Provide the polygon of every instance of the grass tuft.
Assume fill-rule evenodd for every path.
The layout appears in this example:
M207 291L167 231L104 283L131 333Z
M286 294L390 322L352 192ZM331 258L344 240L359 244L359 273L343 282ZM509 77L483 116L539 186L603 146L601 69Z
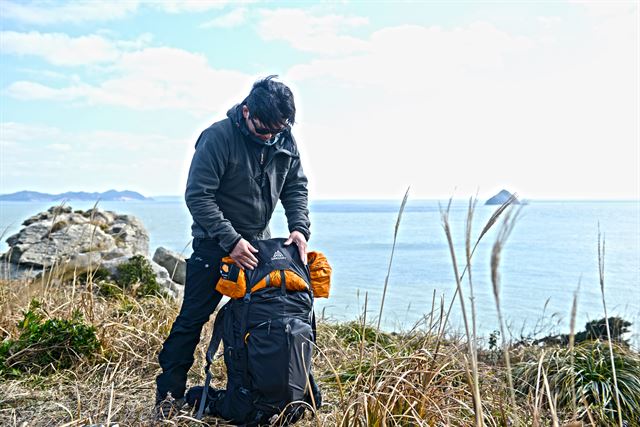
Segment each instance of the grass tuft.
M640 356L627 348L616 344L610 345L614 355L614 365L617 372L617 386L620 391L620 403L621 411L617 412L617 405L615 397L615 386L612 366L609 360L610 354L610 347L608 342L600 340L583 342L572 349L563 347L548 349L542 355L539 350L531 352L524 361L514 367L514 375L517 389L523 396L534 396L536 388L540 385L538 371L540 363L548 381L550 392L554 396L558 411L570 414L576 413L578 420L589 421L589 415L596 418L597 425L616 425L621 417L626 425L635 426L639 425L640 403Z

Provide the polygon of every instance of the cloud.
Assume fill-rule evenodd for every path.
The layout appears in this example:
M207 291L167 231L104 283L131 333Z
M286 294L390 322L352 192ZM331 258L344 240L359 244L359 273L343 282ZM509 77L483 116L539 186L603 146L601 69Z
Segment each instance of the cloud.
M36 82L26 81L17 81L6 87L6 93L13 98L21 100L45 100L72 101L88 95L91 88L87 85L77 85L61 89L53 88Z
M257 30L260 37L267 41L281 40L285 41L298 50L323 54L343 54L364 51L368 50L368 43L358 38L343 34L347 30L364 26L368 24L368 19L363 17L350 17L339 15L327 15L317 16L301 9L278 9L276 10L264 10L260 12L261 18Z
M1 47L3 53L38 56L55 65L64 66L72 66L111 62L117 59L120 53L116 44L109 40L97 35L91 35L76 37L72 37L62 33L43 33L35 32L23 33L12 31L2 31L0 35L3 41Z
M153 38L150 34L143 34L133 40L114 40L104 36L93 34L76 37L72 37L63 33L43 33L32 31L27 33L11 31L2 31L0 35L2 42L0 52L7 54L37 56L56 66L82 66L115 62L125 51L139 49L149 44Z
M119 1L103 1L99 2L86 0L65 2L67 3L48 1L14 2L16 1L2 0L2 11L3 19L9 19L29 24L40 25L63 23L97 22L114 20L123 18L135 12L138 8L139 2L135 0Z
M409 183L418 197L448 197L456 186L459 194L474 194L478 188L484 191L506 187L527 197L631 197L638 194L638 39L628 36L636 28L631 15L609 27L595 26L579 38L579 45L574 45L576 37L567 38L561 25L551 34L558 40L553 46L543 42L550 29L525 37L502 30L486 21L452 28L407 25L384 28L363 39L369 46L368 51L341 58L317 58L290 68L284 79L303 89L304 100L296 133L315 183L314 197L331 197L332 193L350 197L399 197ZM367 166L358 169L358 183L349 194L343 183L352 181L353 162ZM312 167L331 162L330 172ZM592 172L607 169L606 176Z
M66 144L54 143L56 144L51 144L46 147L48 148L55 151L63 152L67 152L72 150L72 146L70 144Z
M569 0L569 3L583 8L590 16L598 19L607 18L623 14L627 14L634 11L637 7L637 2L631 1L611 1L607 2L603 1L579 0Z
M0 141L5 143L16 144L22 143L27 141L42 140L46 138L54 138L60 136L60 130L54 127L13 122L0 122Z
M4 150L1 162L3 178L6 185L5 192L19 191L27 188L42 191L58 192L68 190L96 191L100 189L117 188L137 189L148 193L179 194L183 188L193 143L190 137L173 139L162 135L102 130L78 132L49 126L14 122L0 123L0 145ZM148 153L156 153L153 157Z
M202 12L214 9L220 9L232 2L229 0L164 0L162 1L157 1L149 2L150 5L166 12L175 14L180 13L187 12L191 13L196 12Z
M43 79L46 80L51 80L60 81L69 79L68 73L59 72L45 69L33 68L20 68L19 71L25 75Z
M225 14L217 17L211 20L200 25L200 28L210 28L214 27L219 28L231 28L239 26L246 22L247 8L237 8Z
M97 85L76 81L69 85L57 88L30 81L20 81L12 83L6 90L10 96L24 100L62 100L94 105L107 105L122 106L138 110L178 109L188 111L197 116L209 114L221 105L231 104L240 100L235 99L239 87L244 87L253 80L249 75L235 71L212 68L203 54L196 54L179 49L164 47L157 47L122 53L117 62L109 66L110 76Z
M537 18L538 22L543 26L547 28L550 28L556 25L560 25L562 22L562 18L557 16L540 16L538 17Z
M135 0L109 1L81 0L62 1L40 0L21 2L9 0L2 0L2 18L33 25L46 25L67 23L78 24L89 22L104 22L127 18L139 12L142 8L159 10L163 12L172 14L189 13L197 13L224 8L232 2L228 0ZM240 3L252 3L252 0L245 0Z
M459 27L448 30L436 26L432 27L409 25L390 27L374 32L365 42L368 46L367 52L355 56L333 59L317 59L305 64L296 65L289 70L288 77L297 80L315 79L325 77L333 78L353 86L363 87L369 85L387 87L392 91L413 91L429 88L443 87L443 84L456 84L455 75L472 70L502 69L508 56L522 54L535 46L536 42L532 39L508 34L485 22L477 22L464 27ZM398 48L401 46L412 46L411 49Z

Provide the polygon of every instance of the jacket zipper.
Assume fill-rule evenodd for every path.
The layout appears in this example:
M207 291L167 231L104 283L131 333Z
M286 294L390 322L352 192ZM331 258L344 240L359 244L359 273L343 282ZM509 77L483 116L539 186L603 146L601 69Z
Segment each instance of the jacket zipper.
M261 180L261 191L264 204L265 203L269 203L266 196L265 192L266 180L266 166L264 165L265 161L265 155L266 147L263 146L261 149L260 158ZM265 205L263 220L265 229L268 224L267 216L268 216L266 207Z

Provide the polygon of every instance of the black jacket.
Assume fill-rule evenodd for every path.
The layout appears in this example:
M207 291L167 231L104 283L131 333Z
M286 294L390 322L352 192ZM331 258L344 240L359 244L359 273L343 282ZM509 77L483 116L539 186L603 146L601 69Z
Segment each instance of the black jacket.
M227 114L227 119L215 123L202 132L196 143L196 150L190 167L185 196L186 204L193 218L192 233L194 237L215 239L224 250L230 252L242 236L248 240L270 237L268 225L279 198L285 210L289 231L299 230L308 240L310 236L308 202L307 179L303 172L295 140L289 128L278 135L276 143L271 146L257 143L249 138L242 118L240 106L234 106Z

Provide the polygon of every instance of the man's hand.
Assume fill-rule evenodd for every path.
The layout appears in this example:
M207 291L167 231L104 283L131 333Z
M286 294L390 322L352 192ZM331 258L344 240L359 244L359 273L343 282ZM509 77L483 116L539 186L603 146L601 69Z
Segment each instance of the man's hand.
M251 245L248 241L243 238L241 238L235 246L229 255L238 265L244 268L249 270L253 270L258 264L258 260L253 254L259 251Z
M291 232L289 237L284 243L285 246L289 246L292 242L295 243L298 248L299 253L301 259L306 266L307 262L307 243L306 239L302 233L298 231Z

